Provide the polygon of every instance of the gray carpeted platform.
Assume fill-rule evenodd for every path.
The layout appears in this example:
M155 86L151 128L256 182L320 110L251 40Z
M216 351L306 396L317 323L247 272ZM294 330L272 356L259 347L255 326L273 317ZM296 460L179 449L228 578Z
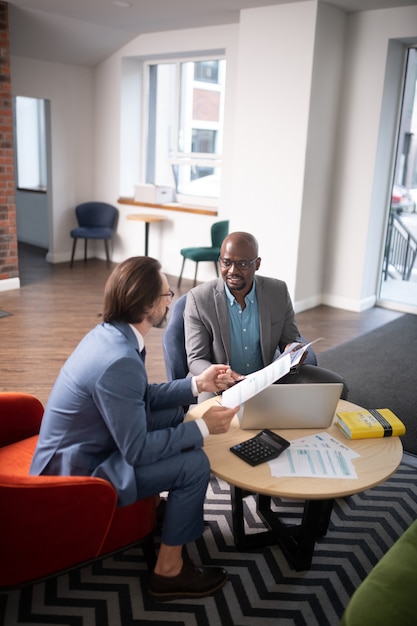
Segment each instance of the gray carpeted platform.
M349 386L349 400L366 408L389 408L406 424L407 433L401 438L405 451L417 455L417 315L405 314L397 319L373 331L321 354L317 357L319 365L332 370L344 376Z

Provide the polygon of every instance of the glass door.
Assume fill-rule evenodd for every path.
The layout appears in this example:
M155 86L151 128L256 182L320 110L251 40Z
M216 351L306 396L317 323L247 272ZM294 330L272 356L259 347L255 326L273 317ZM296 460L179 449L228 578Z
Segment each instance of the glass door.
M416 88L417 72L417 48L410 48L408 52L398 136L394 170L389 207L389 218L385 245L379 296L380 302L399 310L417 312L417 214L416 210L417 196L417 92Z

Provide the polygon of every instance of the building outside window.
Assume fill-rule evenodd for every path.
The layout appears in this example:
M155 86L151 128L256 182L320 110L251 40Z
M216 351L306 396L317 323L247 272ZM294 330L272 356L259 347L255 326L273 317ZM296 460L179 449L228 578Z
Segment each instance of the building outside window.
M145 125L147 132L144 148L145 156L142 161L146 166L141 180L147 183L175 188L178 202L197 201L204 204L216 204L220 194L224 98L226 63L225 59L209 59L205 60L188 60L146 64L145 78L146 82Z

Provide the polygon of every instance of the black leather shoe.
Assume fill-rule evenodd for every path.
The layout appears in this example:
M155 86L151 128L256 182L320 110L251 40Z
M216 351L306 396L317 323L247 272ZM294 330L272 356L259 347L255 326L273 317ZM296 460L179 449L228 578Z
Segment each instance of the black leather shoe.
M213 567L195 566L192 561L184 561L181 572L177 576L171 577L158 575L153 572L150 577L148 592L152 600L156 602L161 602L169 600L206 597L221 588L226 582L228 578L227 572L224 568L218 567Z

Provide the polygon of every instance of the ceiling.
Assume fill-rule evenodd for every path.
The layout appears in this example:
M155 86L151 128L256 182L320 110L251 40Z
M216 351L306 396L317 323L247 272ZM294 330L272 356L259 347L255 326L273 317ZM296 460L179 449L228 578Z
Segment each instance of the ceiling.
M76 0L9 0L10 49L13 55L49 61L87 66L94 66L140 34L204 26L212 26L238 22L240 9L298 2L303 0ZM417 0L326 0L327 3L350 12L416 5Z

